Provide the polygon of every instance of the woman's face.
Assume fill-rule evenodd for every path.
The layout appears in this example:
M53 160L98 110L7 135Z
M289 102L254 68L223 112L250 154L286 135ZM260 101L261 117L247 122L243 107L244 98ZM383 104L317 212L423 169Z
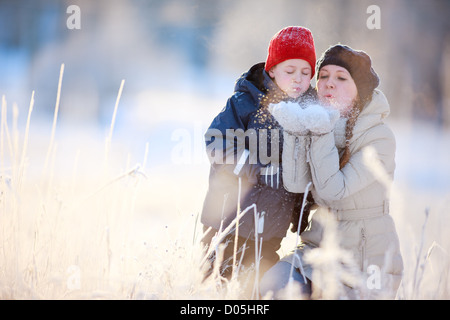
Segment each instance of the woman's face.
M327 105L339 111L343 117L352 109L357 97L357 88L355 83L349 72L343 67L335 65L326 65L319 70L317 85L317 91L319 100L322 104Z
M302 59L290 59L282 62L273 67L269 72L270 77L271 77L281 90L285 92L288 96L295 99L302 95L309 88L311 79L312 72L310 64L306 61Z

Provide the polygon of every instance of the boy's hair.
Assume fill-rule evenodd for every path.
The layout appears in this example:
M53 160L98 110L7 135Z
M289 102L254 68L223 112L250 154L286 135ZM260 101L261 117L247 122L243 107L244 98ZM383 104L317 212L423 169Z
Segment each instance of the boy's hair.
M305 27L297 26L289 26L277 32L270 41L268 49L268 55L266 60L265 69L267 72L274 66L286 60L293 59L302 59L306 61L310 64L312 73L311 78L314 76L315 72L316 57L314 41L311 31Z

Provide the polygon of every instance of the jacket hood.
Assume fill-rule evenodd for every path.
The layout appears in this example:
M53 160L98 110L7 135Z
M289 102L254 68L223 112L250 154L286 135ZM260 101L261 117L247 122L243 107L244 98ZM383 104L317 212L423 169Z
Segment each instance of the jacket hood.
M237 92L250 93L253 98L257 101L263 95L267 93L268 89L271 89L272 85L271 84L275 85L268 75L264 69L265 63L261 62L251 67L248 71L244 73L237 79L234 90Z
M353 131L354 136L356 136L370 128L383 122L383 121L390 113L390 107L386 97L381 90L375 89L373 93L371 101L366 104L359 115Z
M383 93L383 92L378 89L375 89L373 93L371 101L364 107L361 113L361 115L366 114L378 114L382 120L383 119L386 118L390 113L390 107L388 102L387 99Z

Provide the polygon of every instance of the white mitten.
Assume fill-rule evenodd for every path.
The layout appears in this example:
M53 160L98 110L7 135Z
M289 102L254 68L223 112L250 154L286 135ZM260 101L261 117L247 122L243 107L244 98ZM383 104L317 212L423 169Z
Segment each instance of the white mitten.
M334 129L336 123L339 119L340 115L339 111L331 109L326 108L318 104L314 104L312 105L308 105L303 111L304 120L306 124L307 129L313 134L318 135L324 134L330 132Z
M296 135L303 135L307 134L308 130L307 125L303 116L302 117L303 110L301 106L297 103L291 102L283 102L278 103L269 105L269 110L274 117L283 128L284 130Z
M321 104L310 104L303 108L298 104L293 102L281 102L277 104L269 104L269 110L282 127L285 130L294 135L305 135L309 132L318 135L324 134L332 131L336 123L340 117L339 111L323 107Z

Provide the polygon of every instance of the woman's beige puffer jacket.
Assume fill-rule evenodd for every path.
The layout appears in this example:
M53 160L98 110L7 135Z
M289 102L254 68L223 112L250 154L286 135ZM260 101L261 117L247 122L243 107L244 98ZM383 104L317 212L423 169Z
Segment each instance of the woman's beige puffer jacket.
M349 263L345 254L340 255L339 265L352 265L358 276L359 282L355 282L340 274L346 297L353 298L394 298L400 283L403 267L398 238L393 219L389 214L389 183L393 180L395 165L395 137L390 129L384 122L390 111L389 105L382 91L375 90L372 99L361 112L354 127L350 145L351 156L349 161L340 171L339 166L340 149L333 132L318 136L312 136L307 152L313 186L311 191L319 208L314 212L308 228L301 234L302 246L292 254L282 259L292 263L303 271L306 277L312 280L314 285L322 286L325 291L327 285L317 283L329 269L320 274L319 264L326 269L326 250L321 245L326 229L325 225L335 226L336 244L347 253L353 263Z

